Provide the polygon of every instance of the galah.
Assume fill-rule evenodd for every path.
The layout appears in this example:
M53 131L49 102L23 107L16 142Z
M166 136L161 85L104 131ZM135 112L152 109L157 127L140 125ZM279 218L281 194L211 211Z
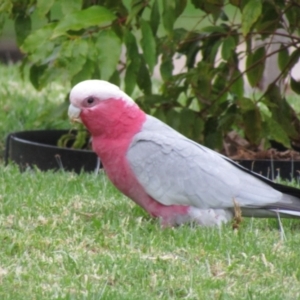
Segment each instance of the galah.
M239 208L243 216L264 217L275 217L279 215L285 217L300 217L300 190L275 183L242 167L228 158L187 138L156 118L143 112L133 100L117 86L102 80L86 80L74 86L70 93L70 104L68 113L71 120L81 122L86 126L92 137L92 147L99 157L109 179L120 191L148 212L151 216L161 218L163 225L168 226L178 225L187 222L193 222L207 226L225 223L234 218L236 204Z

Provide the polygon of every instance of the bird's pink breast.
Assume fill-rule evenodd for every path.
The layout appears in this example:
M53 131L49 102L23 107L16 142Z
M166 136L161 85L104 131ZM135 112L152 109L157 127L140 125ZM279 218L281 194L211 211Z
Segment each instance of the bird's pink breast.
M97 120L91 120L91 115L86 114L81 116L84 123L92 134L92 139L93 149L100 158L108 177L119 190L149 212L153 216L158 217L162 217L165 223L172 223L171 219L177 215L183 215L187 213L188 206L164 206L150 197L145 191L132 171L126 156L127 151L135 135L141 130L143 125L146 120L146 114L140 110L138 106L128 106L123 100L106 100L104 104L97 113ZM90 128L96 125L98 129Z

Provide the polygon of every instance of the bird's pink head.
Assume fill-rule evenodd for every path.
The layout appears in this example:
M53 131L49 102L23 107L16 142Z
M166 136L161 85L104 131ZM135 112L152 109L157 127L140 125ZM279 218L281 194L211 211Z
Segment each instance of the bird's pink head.
M133 128L144 121L145 117L144 113L130 97L117 86L106 81L100 80L86 80L75 85L70 92L70 104L68 113L71 120L84 122L84 124L93 136L103 135L105 136L109 135L111 137L115 135L126 134L126 132L132 132Z

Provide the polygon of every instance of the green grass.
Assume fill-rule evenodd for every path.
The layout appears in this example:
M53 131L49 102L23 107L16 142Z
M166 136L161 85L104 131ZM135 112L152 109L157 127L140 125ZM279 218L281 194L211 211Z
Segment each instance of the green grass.
M259 219L244 219L238 232L234 232L229 224L220 228L204 228L193 226L161 229L159 221L151 219L144 211L118 192L107 180L104 174L76 174L64 172L41 172L33 169L21 174L16 166L0 164L0 300L47 299L131 299L292 299L300 299L300 222L296 220L283 220L285 239L280 236L277 220ZM37 92L26 82L21 82L15 66L0 66L0 102L2 109L0 113L0 131L3 137L10 131L45 127L68 128L68 121L53 117L52 111L62 103L69 88L55 83L42 92Z
M220 229L183 226L175 229L169 228L162 230L158 221L150 219L142 210L115 190L103 175L81 174L30 171L21 174L15 166L7 166L0 169L0 227L0 299L300 299L300 273L299 266L300 242L299 221L284 220L286 240L281 240L276 220L245 219L238 233L233 232L229 224Z

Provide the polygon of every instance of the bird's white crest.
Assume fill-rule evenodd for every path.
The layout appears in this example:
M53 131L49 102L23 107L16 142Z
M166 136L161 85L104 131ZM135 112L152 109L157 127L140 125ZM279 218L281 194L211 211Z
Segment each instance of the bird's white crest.
M79 83L73 87L70 93L70 102L76 106L80 106L80 102L85 99L91 96L97 97L100 100L117 99L121 99L129 105L134 105L135 103L131 97L130 97L117 86L106 81L102 80L87 80Z

